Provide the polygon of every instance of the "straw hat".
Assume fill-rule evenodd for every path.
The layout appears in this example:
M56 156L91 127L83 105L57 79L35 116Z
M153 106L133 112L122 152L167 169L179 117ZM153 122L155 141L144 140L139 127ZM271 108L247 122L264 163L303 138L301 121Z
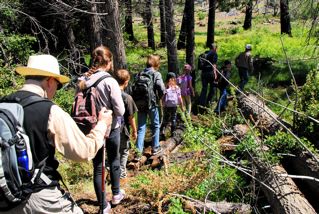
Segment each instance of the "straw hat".
M42 76L53 77L55 78L62 84L69 82L70 79L66 76L60 74L59 65L58 60L54 57L50 55L34 55L29 57L27 66L19 67L16 68L16 72L21 75L24 76Z

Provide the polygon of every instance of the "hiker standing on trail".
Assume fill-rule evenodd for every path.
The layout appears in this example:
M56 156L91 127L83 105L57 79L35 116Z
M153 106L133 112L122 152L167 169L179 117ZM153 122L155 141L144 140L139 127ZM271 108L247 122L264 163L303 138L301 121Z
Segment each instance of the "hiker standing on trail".
M99 106L103 106L113 110L113 120L110 134L105 143L107 158L110 169L111 187L113 196L112 197L112 205L118 205L125 195L124 190L120 189L120 173L121 175L119 150L120 148L120 128L122 116L124 115L125 109L119 85L117 81L113 78L109 72L112 70L112 64L113 55L107 47L103 46L98 46L92 53L92 63L93 65L90 70L81 77L79 79L78 87L82 90L91 86L99 79L103 76L107 76L97 84L96 88L99 93L99 101L98 99ZM99 204L105 206L103 213L109 213L111 209L111 206L109 202L102 202L103 197L101 193L106 193L102 188L102 165L104 165L102 162L104 149L100 149L93 160L94 174L94 187Z
M94 129L93 128L86 137L81 131L68 113L51 101L54 96L61 86L69 81L68 77L60 74L59 64L56 58L50 55L35 55L29 57L28 63L26 67L17 67L16 72L25 77L25 82L22 88L6 97L7 100L23 102L24 99L29 99L31 96L44 98L43 100L24 107L24 127L26 132L30 139L31 151L35 167L38 168L40 164L45 164L41 177L40 182L41 187L33 192L27 200L16 207L7 212L0 211L1 213L84 213L76 204L69 194L62 190L59 184L61 176L57 170L59 163L55 157L55 149L66 158L77 162L91 160L102 146L104 137L106 132L110 127L112 119L112 111L102 108L99 114L98 121Z
M225 111L226 110L227 102L227 88L229 84L228 82L230 78L231 74L231 68L232 66L231 61L225 59L224 64L220 71L222 75L220 77L218 83L218 87L220 91L220 97L217 105L215 110L213 111L216 112L218 115L221 111Z
M161 128L161 135L165 140L165 130L168 124L171 123L171 128L170 132L172 137L176 128L177 112L177 107L180 106L182 110L183 111L184 111L183 102L181 94L181 90L176 81L176 74L172 72L167 73L166 86L166 90L164 95L162 99L164 110L163 109L164 115L163 120Z
M147 57L146 68L142 71L136 75L134 84L132 90L133 98L138 108L138 124L137 139L136 143L137 153L136 160L139 160L143 152L144 146L144 140L146 131L146 127L147 117L149 116L151 125L152 137L152 151L153 155L157 154L161 151L161 147L159 142L160 130L159 102L163 95L165 91L165 86L161 74L158 70L160 66L160 57L157 55L151 55Z
M237 66L240 78L240 82L239 87L241 91L244 91L244 88L248 81L249 75L249 73L253 73L254 68L253 67L253 59L251 54L252 46L249 44L248 43L245 47L245 51L239 54L235 60L236 68Z
M183 70L183 74L177 78L177 82L181 89L181 94L183 102L183 103L186 107L186 111L189 116L190 116L192 103L191 96L195 97L195 94L194 89L192 83L192 77L190 74L192 70L192 68L189 64L185 64Z
M217 46L214 42L210 47L210 51L206 53L201 55L199 59L200 70L202 70L201 78L202 84L202 88L201 93L199 99L199 104L202 106L207 106L211 102L213 97L216 93L217 85L217 73L216 69L218 57L217 50ZM207 96L208 84L209 86L209 91Z
M120 158L121 174L120 178L124 178L127 177L126 166L129 153L130 143L130 127L132 131L131 133L132 137L132 140L136 141L137 137L137 130L134 115L138 110L132 97L124 91L126 87L127 87L130 80L130 75L128 71L123 69L122 69L115 72L115 77L117 80L119 84L120 88L122 92L122 96L124 103L125 107L125 111L123 119L121 126L121 136L120 141L121 139L120 150Z

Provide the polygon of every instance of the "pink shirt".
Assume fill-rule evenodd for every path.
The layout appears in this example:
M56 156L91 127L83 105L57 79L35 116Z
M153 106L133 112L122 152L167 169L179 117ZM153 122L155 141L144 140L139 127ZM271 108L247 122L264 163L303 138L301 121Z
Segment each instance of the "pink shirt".
M192 80L192 79L191 75L186 75L184 74L182 75L177 78L177 82L180 86L181 90L181 95L183 96L187 96L191 95L191 92L190 83Z

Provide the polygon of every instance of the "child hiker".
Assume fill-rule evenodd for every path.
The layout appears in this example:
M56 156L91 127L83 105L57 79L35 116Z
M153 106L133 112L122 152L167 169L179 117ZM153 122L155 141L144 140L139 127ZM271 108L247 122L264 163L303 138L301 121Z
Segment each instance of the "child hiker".
M189 64L185 64L184 67L183 71L184 71L182 75L177 78L177 81L181 89L181 94L183 101L183 103L186 107L186 111L189 116L191 112L191 104L192 106L191 100L191 96L193 96L194 98L195 94L194 89L192 85L192 77L190 73L191 73L192 68Z
M137 108L133 99L130 95L123 91L125 90L125 89L128 85L130 79L130 75L128 71L123 69L119 70L115 72L115 77L117 80L119 84L120 88L122 92L122 96L124 103L125 109L124 118L123 116L124 121L122 121L120 141L120 165L121 171L120 178L124 178L127 177L126 166L129 153L130 141L130 127L131 129L132 140L136 141L137 135L137 129L134 116L135 112L137 112Z
M231 68L232 66L231 61L225 59L224 64L221 70L221 74L224 76L220 76L220 78L218 82L218 87L220 91L220 97L217 105L215 110L213 111L216 112L218 115L221 111L225 111L226 110L227 102L227 88L229 84L227 80L231 79L230 78L231 72Z
M177 111L177 107L179 106L184 110L182 97L181 96L181 90L176 81L176 77L175 73L171 72L170 71L167 75L166 86L166 91L163 97L162 101L164 109L164 113L163 120L161 128L161 136L164 137L165 135L165 130L168 124L171 123L171 135L173 135L176 127Z

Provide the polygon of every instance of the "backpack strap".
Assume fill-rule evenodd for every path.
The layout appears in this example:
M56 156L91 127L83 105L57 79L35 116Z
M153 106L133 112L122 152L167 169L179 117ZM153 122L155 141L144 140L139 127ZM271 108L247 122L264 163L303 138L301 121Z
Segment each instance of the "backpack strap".
M109 77L113 77L110 75L103 75L103 76L96 80L96 82L90 87L95 87L104 79Z

